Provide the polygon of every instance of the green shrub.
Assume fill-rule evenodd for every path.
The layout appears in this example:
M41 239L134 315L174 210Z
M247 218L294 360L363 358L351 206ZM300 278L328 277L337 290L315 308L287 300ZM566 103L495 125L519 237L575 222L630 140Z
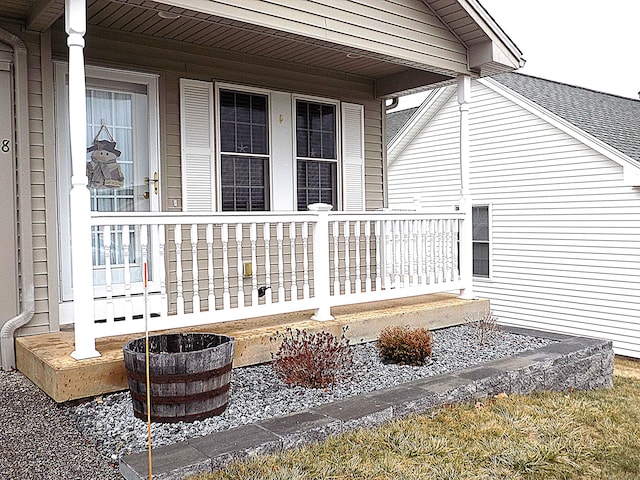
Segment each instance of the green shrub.
M424 365L431 355L433 342L431 333L428 329L420 327L413 329L409 327L389 326L383 329L378 340L377 339L376 345L383 360L400 364L413 365Z
M293 330L288 328L284 334L277 334L272 340L282 338L282 342L277 352L271 354L274 361L272 365L277 375L287 384L306 387L323 388L333 384L350 376L353 363L353 355L349 346L349 342L344 336L344 332L340 339L328 332L311 333L304 330Z

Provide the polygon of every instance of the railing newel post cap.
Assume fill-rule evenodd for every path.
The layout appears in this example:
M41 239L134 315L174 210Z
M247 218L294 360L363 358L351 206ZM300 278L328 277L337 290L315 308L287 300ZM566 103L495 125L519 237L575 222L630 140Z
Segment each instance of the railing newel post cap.
M307 206L308 210L310 211L323 212L327 212L333 210L333 206L329 204L321 203L314 203Z

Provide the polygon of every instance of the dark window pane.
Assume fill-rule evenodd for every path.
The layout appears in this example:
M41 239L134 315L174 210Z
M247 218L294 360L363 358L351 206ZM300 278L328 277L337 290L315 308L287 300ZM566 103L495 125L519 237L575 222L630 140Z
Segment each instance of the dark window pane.
M481 277L489 277L490 264L489 257L489 250L490 246L489 239L489 206L472 206L473 254L473 275Z
M298 160L297 165L297 176L298 180L297 189L297 206L298 210L306 210L309 204L321 202L333 205L334 209L337 208L337 194L336 173L337 167L335 162L324 162L316 161Z
M473 275L483 277L489 277L489 243L473 243Z
M228 156L224 154L221 158L222 207L224 211L246 211L257 210L261 211L268 210L269 206L268 201L269 197L268 190L268 158L261 157Z
M221 114L220 133L222 152L229 153L252 154L268 154L268 107L267 96L229 91L220 91Z

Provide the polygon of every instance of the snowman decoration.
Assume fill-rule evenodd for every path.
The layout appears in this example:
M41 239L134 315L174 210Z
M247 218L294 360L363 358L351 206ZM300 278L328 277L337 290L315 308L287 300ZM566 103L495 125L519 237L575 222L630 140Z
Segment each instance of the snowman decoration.
M106 188L121 188L124 183L124 176L120 167L116 159L121 155L120 151L116 149L116 143L104 123L95 138L92 145L87 148L87 152L91 154L91 160L87 162L87 170L88 184L89 188L103 189ZM104 131L108 134L110 140L98 140L98 136Z

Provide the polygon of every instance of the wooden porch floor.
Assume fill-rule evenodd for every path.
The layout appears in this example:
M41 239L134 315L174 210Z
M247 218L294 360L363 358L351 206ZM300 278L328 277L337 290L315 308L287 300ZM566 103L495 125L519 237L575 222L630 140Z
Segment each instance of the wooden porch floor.
M398 325L423 326L433 330L462 323L466 317L489 310L489 300L461 300L454 295L436 294L381 302L376 302L333 308L334 320L323 322L310 320L313 311L301 312L183 328L153 333L179 332L207 332L228 335L235 338L234 367L245 366L270 361L274 345L269 339L278 332L283 332L287 327L317 331L325 330L339 336L344 326L348 327L346 334L352 344L374 341L386 325ZM70 355L74 349L74 334L72 329L53 333L16 338L16 368L58 403L127 389L127 384L122 349L123 345L133 338L139 338L141 334L116 336L97 340L96 347L102 356L96 358L79 361L74 360Z

